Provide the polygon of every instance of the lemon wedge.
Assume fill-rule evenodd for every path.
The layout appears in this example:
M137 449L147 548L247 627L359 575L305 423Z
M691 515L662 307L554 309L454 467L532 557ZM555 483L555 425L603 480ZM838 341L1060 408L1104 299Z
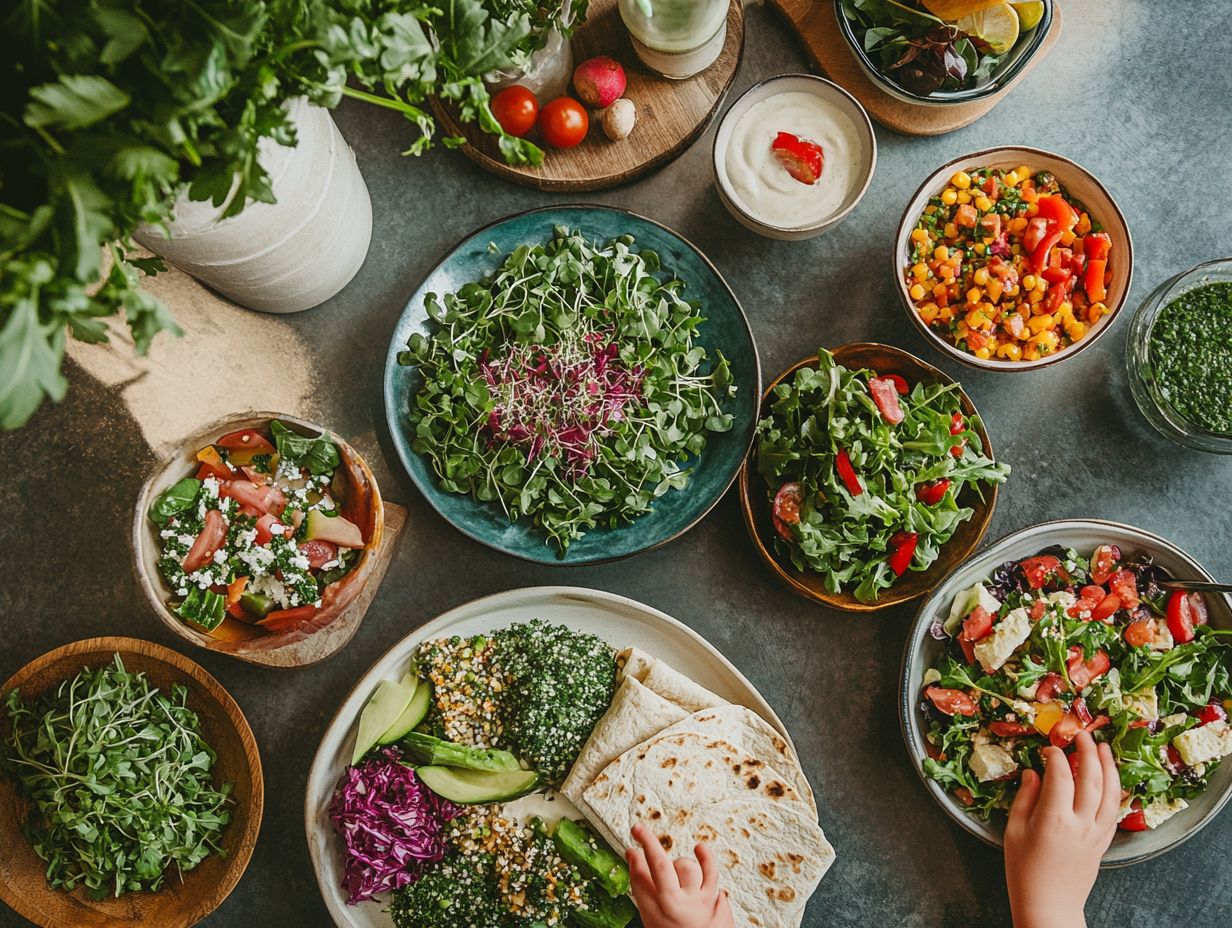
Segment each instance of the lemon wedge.
M1035 28L1042 19L1044 12L1044 3L1040 0L1026 0L1026 2L1010 2L1017 13L1020 21L1020 29L1024 32Z
M1020 25L1018 15L1013 6L1008 2L1000 2L995 5L961 18L954 23L958 29L980 39L989 45L992 53L996 55L1004 54L1012 48L1020 35Z
M1001 2L1001 0L923 0L923 6L933 15L941 19L953 21L980 11Z

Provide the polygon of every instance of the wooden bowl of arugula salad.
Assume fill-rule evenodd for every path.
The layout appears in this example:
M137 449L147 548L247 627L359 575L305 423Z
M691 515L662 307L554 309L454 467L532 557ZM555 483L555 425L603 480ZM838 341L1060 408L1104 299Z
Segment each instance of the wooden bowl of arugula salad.
M778 376L765 391L755 445L738 478L743 520L763 561L782 582L799 595L826 606L852 612L874 612L922 596L974 551L989 526L1000 485L1010 468L994 460L990 439L974 404L955 380L906 351L878 343L853 343L801 360Z
M45 928L115 928L130 925L187 928L205 918L225 900L245 871L257 839L263 812L262 766L253 734L239 706L214 678L194 662L161 645L133 638L105 637L74 642L40 656L16 672L0 689L0 751L5 775L0 775L0 898L23 917Z
M284 414L254 413L218 422L185 440L180 451L160 463L142 488L134 515L132 541L138 580L162 624L189 643L254 663L285 668L320 662L342 648L356 632L374 581L379 584L384 534L384 505L372 470L352 446L317 423Z

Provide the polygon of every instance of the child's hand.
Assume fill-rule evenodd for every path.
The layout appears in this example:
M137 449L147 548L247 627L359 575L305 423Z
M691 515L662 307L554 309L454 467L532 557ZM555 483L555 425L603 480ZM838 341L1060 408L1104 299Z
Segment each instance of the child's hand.
M1115 834L1122 788L1111 750L1107 744L1096 746L1090 734L1082 731L1076 739L1077 777L1073 777L1067 756L1057 747L1044 748L1045 773L1042 780L1034 770L1024 770L1020 787L1010 811L1005 840L1006 877L1015 928L1085 928L1084 905L1097 877L1100 861Z
M688 856L671 861L650 829L640 823L631 830L634 838L642 848L632 848L627 852L632 894L645 928L733 928L733 919L725 892L718 888L718 874L711 852L700 843L695 849L696 860Z

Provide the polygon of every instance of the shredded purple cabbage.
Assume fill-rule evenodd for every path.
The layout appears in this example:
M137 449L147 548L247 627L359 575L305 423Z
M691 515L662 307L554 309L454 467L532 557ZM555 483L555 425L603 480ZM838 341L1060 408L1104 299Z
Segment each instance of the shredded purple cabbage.
M379 756L347 769L335 790L329 812L330 819L346 846L343 887L348 893L348 904L356 904L382 893L398 889L418 879L427 864L442 860L446 850L443 835L443 825L461 812L460 808L433 793L419 781L412 769L399 762L401 756L395 749L387 749Z

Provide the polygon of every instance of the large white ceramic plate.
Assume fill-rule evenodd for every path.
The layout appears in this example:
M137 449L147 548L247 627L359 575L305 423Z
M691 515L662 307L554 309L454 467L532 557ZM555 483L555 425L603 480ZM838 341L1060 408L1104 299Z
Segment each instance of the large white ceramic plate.
M1212 580L1204 568L1179 547L1158 536L1138 528L1104 520L1063 520L1038 524L1008 535L960 565L923 603L909 634L903 661L900 700L900 721L912 763L931 795L954 821L977 837L998 847L1004 843L1005 814L996 813L986 822L968 813L935 781L923 774L924 731L918 706L924 672L938 660L946 644L931 637L930 628L935 619L945 616L956 593L989 576L1001 563L1030 556L1052 545L1071 547L1086 554L1102 543L1118 544L1126 554L1145 551L1178 579ZM1190 808L1153 830L1135 833L1118 831L1102 862L1103 867L1120 867L1144 861L1175 848L1209 823L1232 798L1232 763L1225 761L1212 777L1208 789L1190 802ZM1211 626L1232 629L1232 599L1226 595L1205 594Z
M525 588L482 598L456 608L423 625L399 641L366 672L340 706L323 737L311 767L305 801L305 825L310 854L322 896L338 928L390 928L392 921L384 910L386 903L368 902L349 907L342 889L342 846L329 821L328 808L336 782L346 766L353 747L358 715L380 679L399 679L415 649L425 640L453 635L468 636L535 619L566 626L578 632L595 634L618 650L633 645L666 662L731 703L743 705L758 713L790 741L790 736L776 714L748 680L712 645L690 628L662 612L628 598L598 590L561 586Z

